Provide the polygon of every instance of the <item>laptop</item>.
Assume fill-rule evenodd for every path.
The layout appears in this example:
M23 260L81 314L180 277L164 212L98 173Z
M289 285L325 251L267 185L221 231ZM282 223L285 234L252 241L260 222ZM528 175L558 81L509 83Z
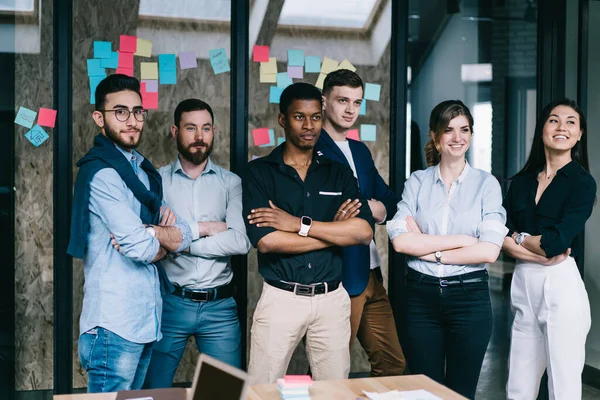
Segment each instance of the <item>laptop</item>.
M216 399L223 400L246 400L247 392L249 384L249 379L247 373L237 368L231 366L205 354L201 354L196 365L191 391L187 391L183 388L153 389L129 391L122 391L118 392L116 400L212 400Z

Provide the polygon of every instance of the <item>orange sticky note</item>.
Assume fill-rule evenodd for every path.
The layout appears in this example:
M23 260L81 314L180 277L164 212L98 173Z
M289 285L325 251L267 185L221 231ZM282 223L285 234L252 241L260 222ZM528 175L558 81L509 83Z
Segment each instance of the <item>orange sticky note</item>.
M119 52L118 59L118 68L133 69L134 63L134 53Z
M120 44L119 51L121 52L132 53L132 54L136 52L137 48L137 36L120 35Z
M253 61L256 62L269 62L270 51L269 46L265 46L255 45L253 48Z
M358 129L353 129L355 130L348 130L346 138L348 139L357 140L355 141L360 141L359 133Z
M37 120L38 125L43 126L54 128L56 119L57 111L52 109L42 108L39 109L38 118L38 122Z
M270 143L269 129L267 128L259 128L257 129L253 129L252 132L255 147L256 146L258 146Z

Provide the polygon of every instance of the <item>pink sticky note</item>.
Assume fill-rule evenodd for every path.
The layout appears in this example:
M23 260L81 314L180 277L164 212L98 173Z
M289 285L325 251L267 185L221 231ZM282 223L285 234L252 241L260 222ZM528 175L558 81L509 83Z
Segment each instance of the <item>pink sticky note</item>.
M38 122L37 120L38 125L43 126L54 128L56 119L57 111L52 109L42 108L39 109L38 118Z
M135 53L137 49L137 36L120 35L120 46L119 50L120 52L131 53Z
M158 92L142 92L142 106L146 109L158 109Z
M312 382L312 378L308 375L284 375L284 380L286 383L291 382L304 382L308 383Z
M356 129L352 130L348 130L346 138L349 139L355 140L360 142L359 131Z
M289 78L296 78L303 79L303 67L301 66L288 66L287 69L287 73Z
M258 146L271 143L270 142L269 129L267 128L260 128L256 129L253 129L252 132L253 137L255 146Z
M120 68L133 69L134 65L134 54L132 53L120 52L118 54L118 68Z
M270 52L269 46L265 46L255 45L253 48L253 61L256 62L269 62Z
M116 71L117 74L122 74L127 75L132 77L134 76L133 72L133 68L126 68L118 67Z

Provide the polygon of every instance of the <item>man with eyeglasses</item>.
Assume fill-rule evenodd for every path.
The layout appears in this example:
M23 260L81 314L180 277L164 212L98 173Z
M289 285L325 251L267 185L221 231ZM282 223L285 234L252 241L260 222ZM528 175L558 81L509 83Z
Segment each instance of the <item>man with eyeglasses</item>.
M94 138L94 145L77 164L79 169L75 185L70 241L68 251L72 256L84 259L84 297L80 322L79 353L81 365L88 372L88 392L109 392L141 388L147 371L153 343L161 338L160 328L162 311L161 283L165 292L173 291L173 287L159 261L169 252L177 253L189 247L192 240L198 237L198 230L179 220L162 199L162 184L160 174L135 148L139 145L147 112L142 105L139 80L117 73L102 80L96 88L93 119L102 132Z

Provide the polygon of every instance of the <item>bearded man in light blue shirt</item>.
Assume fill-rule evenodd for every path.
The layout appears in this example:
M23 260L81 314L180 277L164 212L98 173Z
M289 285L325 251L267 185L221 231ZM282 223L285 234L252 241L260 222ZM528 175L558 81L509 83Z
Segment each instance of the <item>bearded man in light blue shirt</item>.
M169 279L175 286L175 292L163 295L162 338L154 347L144 387L155 388L170 387L190 335L194 336L198 351L209 355L241 369L241 335L236 303L233 297L232 272L230 264L230 256L245 254L251 249L242 214L242 195L241 180L237 175L214 164L210 158L215 131L213 110L206 102L196 99L186 99L176 107L171 133L177 143L178 157L170 164L159 169L162 178L165 198L179 218L185 219L199 236L180 256L167 258L163 263Z

